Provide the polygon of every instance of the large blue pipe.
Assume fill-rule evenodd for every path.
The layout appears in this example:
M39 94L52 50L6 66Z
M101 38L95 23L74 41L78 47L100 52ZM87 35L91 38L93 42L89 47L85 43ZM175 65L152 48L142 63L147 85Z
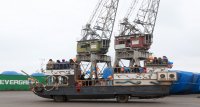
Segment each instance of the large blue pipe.
M194 74L191 72L181 71L177 71L178 77L178 81L174 82L172 86L171 87L170 93L173 94L186 94L191 93L193 85L192 86Z
M200 92L199 87L200 83L199 85L200 74L194 73L193 79L191 92L189 93L194 93L195 94Z

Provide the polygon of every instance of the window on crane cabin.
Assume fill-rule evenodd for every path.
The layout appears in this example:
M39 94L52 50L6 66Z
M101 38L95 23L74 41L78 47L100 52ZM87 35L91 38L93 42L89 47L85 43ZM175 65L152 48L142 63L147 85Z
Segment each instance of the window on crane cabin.
M119 41L119 44L125 44L125 42L123 41Z
M107 40L103 40L103 47L106 47L107 46L106 41Z
M131 45L131 40L129 38L127 41L127 47L130 47Z
M151 42L151 35L146 35L145 38L146 42L145 40L145 44L150 44Z
M103 47L108 47L109 45L109 40L103 40Z

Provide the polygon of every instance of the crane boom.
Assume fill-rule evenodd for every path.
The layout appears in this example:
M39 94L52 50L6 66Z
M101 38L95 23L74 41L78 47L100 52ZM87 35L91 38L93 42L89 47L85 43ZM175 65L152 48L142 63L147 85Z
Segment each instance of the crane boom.
M136 8L137 3L138 5L139 0L133 0L130 7L127 12L125 16L125 18L129 19L132 13Z
M88 22L88 24L94 23L93 22L94 20L96 15L98 14L98 10L101 8L103 3L102 4L103 0L99 0L99 1L96 6L94 11Z
M115 20L118 6L119 0L100 0L94 13L91 18L89 22L83 30L83 37L81 41L90 40L91 40L100 39L98 40L105 39L110 40L113 30ZM93 26L91 22L96 19L95 23Z
M155 24L157 17L160 1L161 0L143 0L142 4L138 12L136 19L134 20L135 26L139 27L136 29L139 29L140 33L146 34L150 34L153 35L153 31L154 31ZM141 27L138 26L143 26Z
M153 32L155 27L155 24L157 17L160 1L161 0L143 0L141 3L141 5L137 13L136 17L133 22L134 23L129 22L130 18L126 15L122 23L121 24L121 28L119 37L120 35L124 35L141 34L149 34L153 36ZM132 3L136 3L133 5L129 8L128 13L132 12L135 8L135 4L136 5L140 4L136 0Z

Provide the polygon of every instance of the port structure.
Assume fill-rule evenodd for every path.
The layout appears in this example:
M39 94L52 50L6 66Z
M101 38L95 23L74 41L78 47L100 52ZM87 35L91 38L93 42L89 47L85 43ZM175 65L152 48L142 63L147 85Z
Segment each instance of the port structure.
M77 63L79 64L86 70L89 64L86 66L83 65L82 62L86 62L91 64L90 68L91 74L90 72L90 77L91 79L94 72L95 74L95 78L98 78L97 67L98 67L97 64L100 63L106 63L104 64L108 66L106 67L111 67L111 57L107 55L106 55L109 49L110 45L110 43L115 21L118 7L119 1L120 0L99 0L93 13L90 19L87 24L86 24L82 30L82 38L81 40L77 42L77 54L76 59L77 57Z
M123 20L120 24L120 31L119 35L115 37L115 61L114 66L118 66L122 59L131 61L130 62L128 67L133 67L133 65L140 65L140 61L144 60L150 56L152 55L149 51L150 48L153 42L153 34L157 17L158 12L159 8L160 0L133 0L129 9L128 10L126 15ZM134 17L133 14L135 11L136 15ZM133 18L134 19L131 23L130 20Z

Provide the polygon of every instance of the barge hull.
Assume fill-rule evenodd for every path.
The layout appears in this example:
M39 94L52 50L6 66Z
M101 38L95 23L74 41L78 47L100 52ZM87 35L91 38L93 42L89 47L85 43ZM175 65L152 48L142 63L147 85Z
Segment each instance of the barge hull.
M55 95L56 96L64 96L68 98L69 99L105 99L114 98L118 95L128 95L131 97L137 97L142 99L157 98L161 98L169 95L170 86L163 85L155 85L151 86L104 86L106 87L100 86L95 86L81 87L78 91L76 87L60 87L51 91L47 91L43 89L37 90L35 90L35 94L39 96L44 98L48 98L53 99Z

